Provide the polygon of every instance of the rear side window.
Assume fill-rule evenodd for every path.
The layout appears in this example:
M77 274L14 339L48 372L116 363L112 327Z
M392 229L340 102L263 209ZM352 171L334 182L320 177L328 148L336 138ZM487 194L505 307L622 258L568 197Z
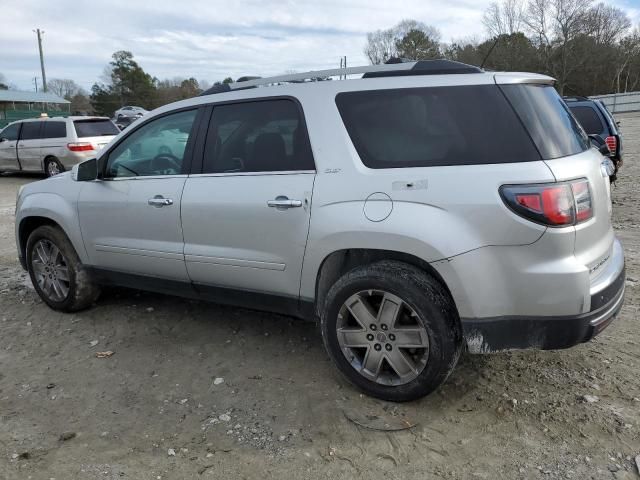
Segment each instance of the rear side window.
M66 138L66 123L64 122L48 121L44 123L44 127L43 134L42 138L46 139L55 138Z
M17 140L18 136L19 128L20 124L16 123L8 126L0 133L0 138L4 138L10 141L12 141Z
M207 137L203 173L263 172L311 170L315 169L306 128L300 110L294 101L286 99L264 100L215 106Z
M577 122L562 99L551 85L520 85L503 85L501 88L513 106L531 136L544 160L573 155L589 149L589 141L584 131Z
M109 120L79 120L73 121L78 138L90 137L109 136L116 135L121 131Z
M606 129L595 109L585 106L569 106L570 110L577 119L581 125L588 134L601 134Z
M24 122L21 131L21 140L25 140L40 139L40 129L42 122L37 121L35 122Z
M363 163L370 168L392 168L507 163L540 160L540 156L530 138L503 95L495 85L438 87L351 92L339 93L336 98L337 106L350 137Z

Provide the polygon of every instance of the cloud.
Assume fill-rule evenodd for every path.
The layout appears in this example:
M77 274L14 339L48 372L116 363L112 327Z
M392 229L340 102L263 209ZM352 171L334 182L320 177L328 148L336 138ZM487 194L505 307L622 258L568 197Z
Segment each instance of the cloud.
M9 81L25 89L32 88L34 76L41 77L36 38L32 30L37 27L45 31L43 39L47 78L71 78L87 89L100 78L114 50L130 50L148 73L159 78L194 77L212 82L230 76L236 78L243 75L272 75L294 70L298 71L337 67L341 56L346 55L350 65L367 64L363 49L367 32L392 26L404 18L412 18L439 27L445 42L457 38L483 35L481 17L490 0L395 0L352 0L347 3L339 0L241 0L237 1L165 0L94 0L90 2L71 0L3 0L0 36L0 70ZM633 10L632 4L620 6Z

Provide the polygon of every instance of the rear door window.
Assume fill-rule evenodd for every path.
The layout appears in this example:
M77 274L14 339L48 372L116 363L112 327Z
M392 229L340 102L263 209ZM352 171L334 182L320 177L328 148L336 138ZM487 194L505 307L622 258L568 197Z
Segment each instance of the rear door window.
M342 120L363 163L370 168L393 168L508 163L541 160L538 151L507 101L495 85L476 85L472 86L437 87L349 92L337 94L336 101Z
M606 129L600 117L594 108L586 106L569 106L570 110L577 119L581 125L588 134L602 134Z
M260 172L314 170L315 169L307 132L300 109L294 101L287 99L261 100L215 106L207 137L204 161L204 173Z
M78 120L74 121L75 130L79 138L93 137L117 135L120 131L110 120L104 119L97 120Z
M66 133L66 122L48 121L44 123L44 129L42 138L46 139L59 138L65 138L67 134Z
M522 84L504 85L500 87L508 98L541 154L545 160L578 154L589 149L589 140L583 129L578 123L563 100L552 86L548 85Z
M24 122L21 131L21 140L32 140L40 138L40 134L41 126L43 122L39 121L33 122Z

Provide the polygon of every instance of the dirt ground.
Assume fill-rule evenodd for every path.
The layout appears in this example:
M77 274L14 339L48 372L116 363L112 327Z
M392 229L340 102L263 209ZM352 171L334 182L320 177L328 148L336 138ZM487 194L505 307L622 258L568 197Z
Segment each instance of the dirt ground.
M108 290L94 308L74 315L55 313L40 301L17 263L13 232L15 194L18 187L39 177L0 176L0 479L128 479L262 478L511 479L638 479L634 458L640 454L640 344L638 334L640 288L640 115L620 117L625 138L626 162L614 191L614 225L625 246L628 274L626 303L619 318L596 340L565 351L548 352L524 351L481 356L465 355L447 383L432 396L411 404L391 404L365 397L345 383L334 370L324 352L317 326L281 316L126 290ZM408 420L415 427L393 432L363 428L360 424L399 426ZM98 351L114 351L110 358L95 358Z

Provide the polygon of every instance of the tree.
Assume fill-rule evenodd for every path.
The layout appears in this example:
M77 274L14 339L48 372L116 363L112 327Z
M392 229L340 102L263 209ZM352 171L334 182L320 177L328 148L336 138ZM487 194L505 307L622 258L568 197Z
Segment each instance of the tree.
M483 23L490 37L497 37L503 35L510 35L516 33L521 32L524 25L524 13L525 5L523 0L502 0L502 3L495 2L491 3L485 12L483 18Z
M396 42L396 49L399 57L415 60L421 60L438 58L441 56L439 42L435 39L428 36L423 30L413 29L405 34L402 38Z
M381 64L393 57L402 57L414 59L436 58L440 56L440 33L436 28L414 20L406 19L389 29L372 32L367 34L367 42L364 51L372 64Z
M86 92L74 81L70 79L60 79L54 78L47 81L47 86L48 90L54 93L58 96L68 100L71 100L72 97L78 94L86 94Z
M157 80L145 72L134 59L132 53L127 51L117 51L112 55L112 59L107 68L104 75L105 79L104 83L95 83L92 88L91 103L98 113L111 116L117 108L126 105L135 105L150 109L154 108L158 104L156 84Z
M0 90L8 90L9 88L8 84L4 75L5 74L0 73Z

